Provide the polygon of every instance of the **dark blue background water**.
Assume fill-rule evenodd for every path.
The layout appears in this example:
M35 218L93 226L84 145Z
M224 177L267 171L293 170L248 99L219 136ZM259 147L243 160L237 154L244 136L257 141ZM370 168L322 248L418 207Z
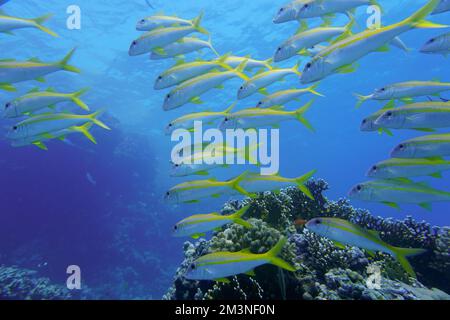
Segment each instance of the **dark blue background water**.
M192 19L203 9L205 13L204 25L211 32L216 49L222 54L231 51L237 55L249 54L258 59L266 59L272 55L275 48L296 30L296 24L273 25L271 18L284 1L262 0L245 3L237 0L167 1L150 1L157 10L151 10L144 0L124 1L76 1L82 11L82 30L66 29L66 9L73 1L44 1L11 1L3 7L9 14L24 17L35 17L51 12L56 16L46 24L61 36L55 39L35 30L20 30L14 36L0 35L0 58L28 59L35 56L45 61L60 60L73 46L78 48L73 63L84 71L81 75L60 73L49 76L47 84L39 84L41 88L54 87L59 91L71 91L88 86L93 90L83 99L93 108L105 108L109 111L104 120L115 129L111 132L93 129L99 143L96 147L82 137L71 136L68 143L51 142L47 153L34 147L12 149L5 140L0 141L0 264L13 264L36 270L58 283L65 284L67 265L76 264L82 268L83 284L101 290L102 297L121 298L160 298L170 284L176 268L182 258L183 240L171 238L171 228L174 223L190 214L219 210L226 198L208 201L200 205L168 207L162 203L162 196L167 189L183 180L168 178L171 143L162 131L167 122L187 112L192 112L200 107L190 105L174 112L164 113L161 108L164 93L152 90L155 77L170 66L172 62L150 61L147 56L129 57L127 53L130 42L140 34L134 30L136 21L149 14L162 12ZM366 94L383 85L399 81L440 79L447 82L450 61L444 57L423 55L416 50L408 54L394 48L388 53L376 53L362 59L358 72L348 75L334 76L322 82L318 90L327 96L318 100L306 115L318 132L312 134L297 123L285 123L281 130L281 174L290 177L298 176L312 169L319 169L316 177L325 179L331 186L326 196L332 199L343 197L354 184L365 180L365 173L371 165L388 157L389 151L401 141L419 134L412 132L397 132L394 137L359 132L361 119L378 109L378 103L369 103L359 110L355 109L354 92ZM448 204L436 204L432 213L413 206L404 206L402 212L379 205L355 202L354 205L372 210L373 214L401 219L408 215L439 225L449 225ZM233 103L240 80L231 80L224 90L210 92L202 99L208 102L204 109L222 110ZM386 10L383 22L389 24L409 15L420 7L425 1L381 1ZM440 30L415 30L401 37L409 47L417 49L432 36L444 32ZM218 171L216 177L225 179L238 174L245 169L240 167ZM433 181L433 186L450 191L449 173L443 179ZM289 78L272 89L298 86L298 79ZM29 81L18 86L22 94L37 84ZM8 101L16 95L1 92L0 103ZM240 107L252 106L259 97L255 96L242 103ZM432 19L439 22L449 22L449 13ZM360 25L366 18L364 7L358 10ZM1 126L4 132L11 122L3 121ZM292 60L279 66L293 66L296 60ZM338 26L346 23L344 17L338 19Z

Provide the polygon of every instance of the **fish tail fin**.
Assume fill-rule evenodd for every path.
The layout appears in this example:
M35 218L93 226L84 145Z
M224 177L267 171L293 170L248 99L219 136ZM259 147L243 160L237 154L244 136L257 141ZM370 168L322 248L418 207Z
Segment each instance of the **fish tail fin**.
M265 59L264 63L266 67L270 70L274 69L273 68L272 63L273 65L273 58L270 58L266 60Z
M230 181L230 184L231 188L246 196L251 197L253 197L253 195L248 192L240 186L240 183L248 176L248 172L247 171Z
M199 15L199 16L195 18L192 22L195 29L199 32L203 34L209 35L209 32L200 25L204 16L204 12L202 11Z
M301 61L298 61L296 65L292 68L292 71L297 75L301 77L302 75L302 73L298 70L301 64Z
M235 107L237 103L234 103L222 112L225 114L226 114L226 115L231 113L231 112Z
M235 223L243 226L247 228L251 228L254 226L248 222L242 219L242 216L247 212L250 207L250 205L248 205L243 207L235 213L231 217L234 222Z
M76 48L73 48L59 63L62 69L67 71L77 73L81 73L81 71L77 68L68 64L76 50Z
M278 256L287 242L287 238L283 236L273 248L264 255L266 255L268 259L270 264L274 265L286 270L293 272L297 271L297 269L287 262L280 258Z
M304 117L304 113L306 113L310 108L314 102L314 100L311 100L305 105L298 109L299 110L294 111L295 116L299 122L301 122L305 127L314 132L315 130L309 121L305 118Z
M89 88L84 88L74 93L71 96L72 101L80 107L85 110L87 111L91 110L89 108L79 97L86 93L88 90L89 92Z
M208 40L209 47L217 57L220 57L220 55L214 47L212 43L212 38L210 34Z
M314 197L311 192L306 186L305 183L309 180L310 180L313 175L318 171L316 170L312 170L304 175L295 179L294 179L297 185L297 186L306 196L312 200L314 200Z
M34 19L31 20L33 21L35 26L42 31L51 35L51 36L58 37L58 36L56 33L49 29L42 25L54 15L52 14L48 14Z
M96 140L90 132L89 130L92 128L93 124L94 123L88 122L87 123L81 126L75 127L73 129L74 131L79 132L86 136L89 140L95 144L97 144L97 142Z
M441 0L430 0L427 4L411 16L402 22L400 24L407 24L414 28L444 28L449 27L446 25L438 24L425 20L426 17L431 14L434 10L439 4Z
M353 95L357 98L358 102L357 101L356 108L360 109L359 108L363 105L362 104L365 102L371 99L371 98L370 94L369 96L365 96L360 94L354 93Z
M248 59L245 59L240 65L236 67L237 68L232 71L234 72L241 78L246 81L250 80L250 78L246 75L244 73L246 67L248 63Z
M98 126L107 130L111 130L108 126L98 119L99 116L104 113L104 110L98 110L92 114L87 116L92 122Z
M229 58L231 55L231 53L230 52L220 56L217 60L217 64L221 66L223 68L231 71L232 70L233 70L226 62Z
M315 90L318 88L319 84L320 83L317 83L308 88L306 90L312 94L315 95L322 97L326 97Z
M419 248L406 248L392 247L391 249L395 255L396 258L401 265L408 274L413 277L416 278L416 274L411 265L407 259L407 257L416 256L424 253L428 250Z

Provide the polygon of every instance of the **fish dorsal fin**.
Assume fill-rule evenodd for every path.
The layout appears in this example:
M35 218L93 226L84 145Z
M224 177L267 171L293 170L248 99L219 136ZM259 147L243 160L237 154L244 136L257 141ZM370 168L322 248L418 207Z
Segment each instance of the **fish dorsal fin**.
M429 158L425 158L431 161L444 161L443 157L427 157Z
M39 92L39 88L37 87L35 87L31 89L27 92L30 93L34 93Z
M39 58L35 57L34 57L32 58L31 58L27 61L32 62L40 63L41 62Z
M308 25L306 21L304 20L303 19L300 23L300 25L296 32L296 34L298 34L307 30L308 29Z
M334 245L339 248L342 249L346 249L346 246L343 244L337 241L333 241Z
M374 230L368 230L369 233L379 239L380 239L380 233L378 231Z
M251 277L255 277L256 275L255 271L253 270L251 270L245 273L245 274Z
M390 100L387 104L383 106L382 110L387 110L395 108L395 102L394 100Z
M397 178L393 179L389 179L394 182L408 184L413 183L413 181L407 178Z
M285 109L285 107L281 105L279 106L274 106L270 108L269 109L277 111L281 111Z

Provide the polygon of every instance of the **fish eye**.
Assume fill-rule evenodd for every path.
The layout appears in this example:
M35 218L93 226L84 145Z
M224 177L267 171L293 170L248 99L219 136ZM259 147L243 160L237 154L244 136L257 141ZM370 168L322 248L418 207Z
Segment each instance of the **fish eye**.
M312 63L307 63L306 65L306 69L310 69L312 65Z
M433 43L435 41L434 37L433 39L431 39L427 42L429 43Z
M136 46L137 45L137 41L133 41L132 44L132 46Z
M178 226L176 224L174 227L174 230L177 230L178 228Z
M373 166L372 169L372 171L377 171L378 169L378 167L377 166Z
M171 123L167 126L172 127L174 125Z
M367 119L364 119L362 122L362 124L366 124L367 123Z
M166 196L170 196L170 192L166 192Z
M259 106L263 105L262 104L261 100L260 103L259 101L257 105Z
M284 10L284 8L281 8L279 11L279 13L282 13Z
M145 19L143 19L139 22L143 24L145 23Z
M401 144L397 147L401 150L404 149L405 149L405 145Z
M166 98L169 99L171 98L171 94L167 94Z
M160 76L159 75L158 80L162 80L163 78L164 77Z
M241 85L240 90L244 90L244 86L242 86Z
M5 107L6 109L10 107L11 105L11 103L6 103Z
M196 266L193 262L190 267L191 270L195 270L196 268Z
M390 117L394 114L390 111L385 114L389 117Z
M229 118L225 118L224 121L227 122L229 121Z
M382 92L386 91L386 88L381 88L380 91Z
M309 7L308 3L307 5L306 3L303 7L304 9L305 7L305 9Z
M360 191L364 188L360 185L358 185L356 188L357 191Z
M279 47L277 48L277 52L279 52L283 49L280 47Z
M18 128L19 127L15 126L14 125L13 130L17 130Z
M316 219L315 222L316 225L322 224L322 220L320 219Z

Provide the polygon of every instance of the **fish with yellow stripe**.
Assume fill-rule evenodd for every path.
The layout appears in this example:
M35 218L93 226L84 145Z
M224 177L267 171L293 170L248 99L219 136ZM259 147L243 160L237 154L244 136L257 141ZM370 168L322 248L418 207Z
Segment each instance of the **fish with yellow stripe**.
M5 104L5 109L3 115L6 118L13 118L20 117L27 114L31 114L36 111L38 111L47 107L54 108L56 104L69 101L74 103L84 110L89 111L89 107L80 99L80 96L86 93L89 89L86 88L73 93L59 93L51 88L40 92L38 88L34 88L25 95L15 99Z
M230 215L223 215L217 212L206 214L193 215L179 222L174 226L173 235L176 237L191 237L195 239L204 236L206 232L208 232L219 229L224 226L230 224L238 224L243 226L248 229L254 227L250 223L242 219L242 216L247 212L251 205L248 205L241 208L241 209Z
M58 36L55 32L42 25L54 15L50 14L44 16L33 19L27 19L10 16L5 14L0 11L0 33L13 34L12 31L19 29L31 28L38 29L52 36L56 37Z
M337 246L342 248L345 245L353 246L364 249L373 255L376 252L382 252L393 256L401 265L406 272L412 277L416 278L416 274L408 260L407 257L417 256L426 252L426 249L416 248L405 248L395 247L383 241L378 232L371 230L367 230L357 225L345 220L337 218L314 218L306 223L306 228L311 231L334 242Z
M77 133L80 133L87 137L92 143L97 144L97 142L93 135L89 132L94 123L88 122L80 126L76 126L49 133L37 134L39 135L29 137L16 139L11 141L11 147L23 147L33 145L43 150L49 150L44 142L51 140L58 140L65 141L67 136Z
M439 0L432 0L410 17L398 23L377 29L370 29L359 33L337 42L329 46L314 57L311 61L306 64L300 81L304 84L318 81L332 74L339 73L349 73L354 72L356 68L354 63L358 60L372 52L389 50L388 45L393 39L406 32L416 28L441 28L446 26L423 20L439 5Z
M52 114L45 114L29 118L13 126L7 134L7 138L13 140L22 139L53 132L81 125L90 122L109 131L111 129L97 118L104 112L100 110L89 115L82 115L62 113Z
M289 263L278 257L282 251L287 242L286 237L281 237L277 244L270 250L266 253L260 254L251 253L250 249L245 249L238 252L217 252L205 255L197 259L190 265L185 277L190 280L213 280L219 282L229 282L228 277L234 276L240 274L246 274L250 276L254 276L254 269L265 264L271 264L291 272L297 271L297 269Z
M46 80L43 77L49 74L59 71L66 71L76 73L80 73L79 69L68 64L73 56L75 49L72 49L61 61L50 63L41 62L40 60L33 58L27 61L18 61L11 59L0 60L0 89L8 91L16 91L16 88L11 84L31 80L43 82Z

